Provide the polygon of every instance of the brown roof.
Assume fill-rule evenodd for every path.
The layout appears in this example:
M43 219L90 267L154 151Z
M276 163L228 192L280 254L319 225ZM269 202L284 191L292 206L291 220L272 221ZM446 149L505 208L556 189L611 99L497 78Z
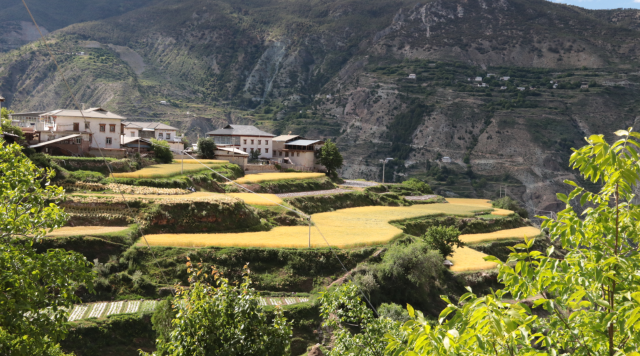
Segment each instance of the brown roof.
M298 135L280 135L282 136L278 136L272 139L274 141L285 141L285 142L293 139L300 138L300 136Z

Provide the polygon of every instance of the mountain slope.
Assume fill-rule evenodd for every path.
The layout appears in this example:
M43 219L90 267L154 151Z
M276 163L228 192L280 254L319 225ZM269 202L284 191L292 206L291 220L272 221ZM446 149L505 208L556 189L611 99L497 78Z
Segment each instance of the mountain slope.
M333 1L243 0L239 1L167 0L153 3L132 2L133 10L97 21L72 24L49 35L50 43L79 100L90 105L100 105L137 120L165 120L183 129L192 140L208 130L230 122L255 124L274 133L289 132L336 139L348 162L342 173L348 177L381 178L380 158L395 157L388 166L387 179L411 175L427 178L443 194L492 197L503 186L508 186L511 194L534 206L549 209L557 207L553 192L563 188L561 180L574 175L566 169L569 149L581 145L583 135L607 132L634 124L638 114L638 51L637 10L591 11L541 0L455 0L447 1L353 0ZM14 111L71 107L69 95L40 43L33 43L0 56L0 92ZM512 77L509 83L485 77L486 87L474 87L474 78L490 74ZM442 166L434 163L439 156L450 156L456 164ZM415 80L406 79L410 72L417 75ZM588 89L579 89L583 83L592 83ZM561 86L554 90L551 81Z

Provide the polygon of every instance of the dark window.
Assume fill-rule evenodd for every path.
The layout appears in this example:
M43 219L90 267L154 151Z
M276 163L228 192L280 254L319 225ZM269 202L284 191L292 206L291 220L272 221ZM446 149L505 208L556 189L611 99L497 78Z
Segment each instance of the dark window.
M90 129L90 124L87 122L85 122L85 129Z
M106 130L106 124L99 124L100 128L100 132L105 132Z
M73 123L73 131L79 131L79 123Z
M111 137L107 137L106 139L106 143L107 145L111 145L112 143L112 139Z
M110 124L110 132L116 132L116 125L114 124Z
M265 153L269 153L269 148L265 148Z

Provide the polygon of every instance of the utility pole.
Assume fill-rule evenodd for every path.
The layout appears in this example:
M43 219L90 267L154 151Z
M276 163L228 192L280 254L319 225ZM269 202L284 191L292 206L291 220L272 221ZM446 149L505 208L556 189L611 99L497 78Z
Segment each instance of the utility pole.
M181 151L182 159L181 174L185 174L183 173L184 163L184 157L185 151L183 150Z
M379 161L383 163L383 168L382 181L383 185L385 182L385 166L387 161L390 161L394 159L392 158L386 158L385 160L381 160Z

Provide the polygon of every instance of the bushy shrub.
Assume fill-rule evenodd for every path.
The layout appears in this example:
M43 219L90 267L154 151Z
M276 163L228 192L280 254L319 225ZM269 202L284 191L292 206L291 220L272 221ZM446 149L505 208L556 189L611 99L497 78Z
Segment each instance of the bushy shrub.
M460 232L455 226L434 226L429 228L423 236L423 240L430 249L438 251L445 258L453 254L454 247L461 247L465 244L459 240Z
M198 154L202 157L208 159L212 159L215 155L216 145L213 139L209 137L210 138L200 138L197 145L198 149Z
M397 304L393 303L382 303L377 310L380 317L385 317L395 321L400 321L398 322L404 323L410 319L408 311L401 306Z
M394 245L385 253L381 263L376 266L376 273L380 281L385 281L392 280L396 282L400 282L404 281L404 284L410 283L416 286L428 290L434 280L438 280L443 271L443 257L436 251L430 250L429 246L421 241L406 245L400 244ZM380 283L384 285L387 283Z
M528 218L528 211L520 206L518 202L510 197L506 195L505 197L492 201L492 207L497 208L511 210L515 212L523 218Z
M157 162L162 163L171 163L173 160L173 155L170 149L169 144L165 141L151 139L152 144L152 148L155 154L155 158Z
M404 185L408 187L413 190L418 191L424 194L433 194L433 192L429 185L425 182L417 179L416 178L412 178L408 180L401 183Z
M89 182L99 182L105 178L102 174L98 172L90 171L78 170L80 171L74 171L70 172L70 177L78 181Z

